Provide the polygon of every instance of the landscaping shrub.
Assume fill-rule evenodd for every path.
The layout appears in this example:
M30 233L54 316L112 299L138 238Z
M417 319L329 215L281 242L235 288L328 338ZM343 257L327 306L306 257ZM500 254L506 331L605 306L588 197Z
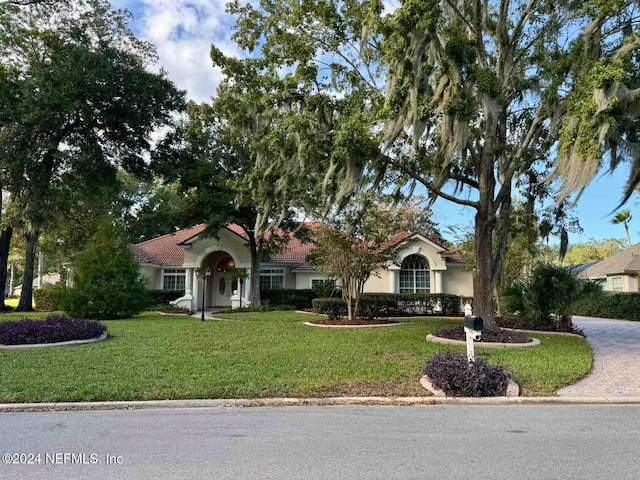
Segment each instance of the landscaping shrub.
M73 270L73 288L69 288L64 302L65 311L75 317L102 319L128 318L142 311L146 304L147 298L145 285L133 256L126 242L110 226L104 226L81 253L76 257Z
M347 307L345 302L340 298L317 298L312 301L312 307L321 313L328 315L329 319L334 320L338 320L347 315Z
M144 311L157 312L167 313L174 314L192 314L190 309L169 304L160 304L158 305L154 305L146 307Z
M574 315L640 321L640 293L633 292L627 293L599 292L585 297L576 302L573 306L572 312Z
M269 303L264 303L257 306L250 306L231 309L224 313L256 313L278 311L292 311L298 309L292 305L272 305Z
M359 303L358 314L359 317L370 320L383 317L390 317L400 315L397 299L395 295L382 293L367 293L362 296Z
M149 306L162 305L166 305L175 300L183 296L185 292L181 290L172 290L150 289L146 289L146 305Z
M361 297L357 316L367 319L401 316L436 315L445 315L449 316L460 315L462 307L462 298L456 295L444 294L402 294L366 293ZM346 315L346 305L341 298L322 298L313 300L313 308L328 315L336 315L334 320ZM329 300L329 302L316 302L319 300ZM331 309L331 314L326 310Z
M9 345L48 343L55 343L74 340L83 340L98 337L106 332L106 327L98 322L84 319L70 318L63 315L53 314L42 320L23 319L18 321L8 321L0 324L0 344Z
M562 331L571 331L571 318L576 302L584 298L597 294L602 289L596 282L580 279L574 271L558 266L546 264L538 264L533 270L529 278L515 281L504 293L506 311L527 321L530 327L534 329L541 326L557 324Z
M315 283L312 288L314 294L314 298L341 298L341 289L336 286L335 280L326 280L324 281Z
M260 292L262 302L271 304L275 306L280 305L293 305L297 309L301 310L311 308L312 306L312 300L317 297L315 293L312 289L275 289L271 290L264 290Z
M55 286L34 290L33 297L36 309L40 311L62 311L64 308L64 298L66 294L66 287L63 285L55 285Z
M474 363L470 364L465 356L457 353L441 353L434 356L427 364L424 372L430 379L433 385L450 396L483 397L504 395L509 381L509 376L503 367L490 365L483 360L477 359Z

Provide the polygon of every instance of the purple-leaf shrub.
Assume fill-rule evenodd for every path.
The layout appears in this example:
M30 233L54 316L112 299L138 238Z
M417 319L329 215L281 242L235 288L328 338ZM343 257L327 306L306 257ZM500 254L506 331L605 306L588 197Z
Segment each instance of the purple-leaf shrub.
M503 367L490 365L484 360L476 359L475 363L469 364L465 355L453 353L441 353L434 356L427 364L424 372L428 376L435 387L443 391L449 396L483 397L504 395L509 381L509 375Z
M0 323L0 344L7 345L14 345L48 343L55 343L74 340L83 340L98 337L106 332L106 326L99 322L83 319L67 317L63 315L52 314L41 320L25 319Z

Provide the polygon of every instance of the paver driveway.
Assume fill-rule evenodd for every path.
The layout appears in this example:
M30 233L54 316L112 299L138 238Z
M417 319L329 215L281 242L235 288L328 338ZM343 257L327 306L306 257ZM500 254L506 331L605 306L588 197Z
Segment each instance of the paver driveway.
M557 393L561 396L587 396L591 397L602 396L629 396L640 397L640 322L636 322L585 317L574 317L573 321L579 327L583 329L593 350L594 358L594 364L592 372L587 377L573 385L560 389Z

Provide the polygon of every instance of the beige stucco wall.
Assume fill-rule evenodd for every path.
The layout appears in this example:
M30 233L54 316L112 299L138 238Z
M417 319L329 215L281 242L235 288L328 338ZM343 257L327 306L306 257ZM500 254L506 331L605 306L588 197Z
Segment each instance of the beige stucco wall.
M464 296L473 296L473 273L458 266L452 266L450 265L446 271L442 273L443 283L443 293L447 293Z
M162 289L161 278L161 269L159 268L148 266L140 266L140 272L145 280L147 288L152 289Z
M369 278L365 284L364 288L364 292L371 293L392 293L390 276L390 272L387 270L380 270L376 273L380 276L373 275Z
M293 288L300 289L307 289L311 288L311 279L321 279L325 280L329 277L321 272L309 271L310 272L304 271L306 272L296 272L292 274L295 278L295 284Z

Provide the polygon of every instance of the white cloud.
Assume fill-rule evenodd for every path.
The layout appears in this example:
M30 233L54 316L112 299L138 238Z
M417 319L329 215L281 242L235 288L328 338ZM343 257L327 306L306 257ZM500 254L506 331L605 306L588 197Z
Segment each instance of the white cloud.
M133 27L140 37L150 41L156 46L159 57L158 67L166 70L170 78L182 89L186 90L189 98L200 102L209 100L215 93L222 76L220 71L213 68L209 53L213 43L226 54L239 57L242 53L231 39L233 18L225 12L225 0L115 0L112 5L117 8L126 8L134 12L136 19Z

